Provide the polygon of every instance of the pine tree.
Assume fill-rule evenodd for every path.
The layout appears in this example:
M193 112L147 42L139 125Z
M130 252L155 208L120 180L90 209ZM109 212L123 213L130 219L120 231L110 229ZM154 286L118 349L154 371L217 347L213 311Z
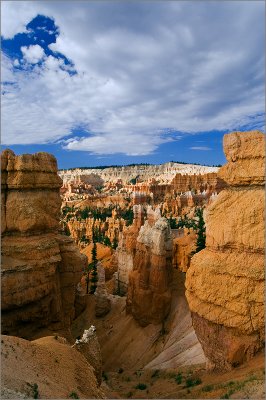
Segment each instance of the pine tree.
M206 230L205 223L203 217L203 209L197 209L196 214L199 219L198 221L197 228L197 234L198 234L196 246L196 253L200 251L206 247Z
M118 241L115 235L112 245L112 248L115 249L116 249L118 245Z
M91 275L91 281L90 292L92 295L95 291L97 287L97 283L98 279L97 274L97 262L98 264L97 255L97 246L95 241L93 244L92 252L91 250L92 257L91 268L92 266Z

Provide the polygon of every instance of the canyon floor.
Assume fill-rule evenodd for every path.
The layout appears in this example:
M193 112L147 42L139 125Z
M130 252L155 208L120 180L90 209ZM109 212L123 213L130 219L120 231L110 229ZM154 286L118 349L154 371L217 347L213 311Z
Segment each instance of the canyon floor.
M107 398L170 398L174 399L217 398L244 398L261 399L265 397L264 382L264 354L259 354L251 361L231 371L222 373L205 371L205 358L192 326L190 314L184 294L184 274L175 270L172 308L163 330L161 325L156 326L150 324L142 329L131 316L126 314L126 297L112 296L112 308L109 314L101 318L94 318L94 296L89 295L86 309L80 317L72 324L72 336L77 337L92 324L96 326L98 339L101 345L103 360L103 379L102 388Z

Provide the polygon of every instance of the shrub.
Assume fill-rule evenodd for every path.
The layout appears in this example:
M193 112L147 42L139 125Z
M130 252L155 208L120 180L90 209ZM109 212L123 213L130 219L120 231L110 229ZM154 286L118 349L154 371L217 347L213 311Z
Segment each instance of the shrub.
M207 392L209 392L213 390L214 386L212 385L206 385L208 386L204 386L202 389L202 391Z
M141 390L145 390L147 387L147 385L142 383L140 383L134 388Z
M77 393L72 391L69 395L69 398L78 399L80 398L78 396Z
M33 397L34 399L38 399L39 397L39 395L38 384L34 383L35 384L31 385L33 392Z
M186 381L186 387L192 387L198 385L202 383L201 379L197 378L197 379L188 378Z
M182 382L182 374L180 373L178 373L175 378L175 380L177 384L181 384Z
M229 399L229 395L227 393L222 396L221 395L221 399Z
M104 381L107 381L108 380L108 376L104 370L102 373L102 377Z
M120 374L124 372L123 368L119 368L118 371L119 375Z
M133 393L132 391L131 391L127 393L126 396L128 398L132 397Z

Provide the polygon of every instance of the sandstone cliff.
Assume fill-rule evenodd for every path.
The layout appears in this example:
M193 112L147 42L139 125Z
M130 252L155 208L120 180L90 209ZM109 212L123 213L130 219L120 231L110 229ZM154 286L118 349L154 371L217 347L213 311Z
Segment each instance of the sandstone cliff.
M129 274L129 279L127 299L127 312L130 312L139 323L144 326L150 323L157 324L162 323L169 313L171 304L171 290L170 286L172 275L172 239L170 227L166 219L161 217L158 208L155 212L148 206L147 213L147 219L144 224L140 229L136 244L136 250L133 263L133 269Z
M177 173L171 183L171 188L177 192L185 192L189 191L194 190L195 194L197 192L209 191L207 192L218 192L222 190L226 185L223 179L215 172L209 172L211 173L199 174L188 175Z
M71 182L78 182L82 179L89 180L93 174L97 175L97 178L105 182L116 182L119 180L124 184L137 177L139 181L146 181L150 179L155 178L162 183L166 182L170 183L176 174L185 174L189 175L198 174L205 174L219 171L217 167L213 167L190 164L183 164L172 162L158 165L145 165L123 166L94 169L80 169L78 168L73 170L59 171L59 175L63 180L64 184Z
M219 194L217 198L207 209L205 217L206 225L206 249L193 256L186 280L186 294L192 314L193 324L206 356L210 361L212 367L221 368L230 368L239 364L250 358L262 347L264 339L264 189L264 135L257 131L249 132L235 132L224 136L224 150L228 163L219 171L219 176L230 185Z
M2 153L1 167L2 171L1 181L2 189L2 271L2 333L31 338L35 331L42 327L52 326L56 329L65 328L69 326L75 315L74 303L77 284L81 277L81 273L87 262L86 256L80 254L72 239L59 233L59 215L61 202L59 192L62 181L57 174L57 165L56 160L53 156L46 153L29 154L17 156L9 149Z

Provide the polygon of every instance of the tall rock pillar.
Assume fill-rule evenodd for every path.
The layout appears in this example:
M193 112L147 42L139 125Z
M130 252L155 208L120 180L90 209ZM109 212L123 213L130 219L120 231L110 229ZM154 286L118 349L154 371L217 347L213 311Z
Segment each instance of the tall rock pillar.
M210 362L210 366L220 369L229 369L249 359L263 346L264 338L264 190L265 172L264 135L260 131L236 132L225 135L223 140L224 150L228 163L220 169L219 176L228 183L228 187L222 191L206 210L205 218L206 224L206 248L192 257L191 264L186 277L186 296L192 313L193 325L206 356Z
M73 319L75 314L74 304L76 287L87 261L86 256L80 254L72 239L59 233L59 224L61 200L59 192L62 182L57 173L57 163L55 157L47 153L25 154L17 157L11 150L5 150L2 154L1 160L2 212L2 250L1 285L2 333L27 338L31 338L35 331L41 328L53 325L56 329L69 327L70 323Z

